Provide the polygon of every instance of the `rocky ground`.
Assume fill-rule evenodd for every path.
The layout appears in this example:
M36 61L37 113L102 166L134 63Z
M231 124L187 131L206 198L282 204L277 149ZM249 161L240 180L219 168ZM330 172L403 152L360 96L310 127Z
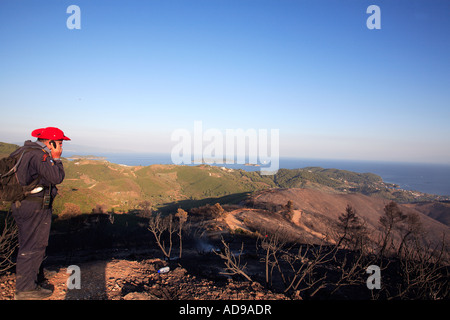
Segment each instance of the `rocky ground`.
M201 279L189 274L186 269L176 266L167 273L157 273L160 268L167 266L167 262L157 259L152 259L137 261L119 259L117 260L87 262L79 265L81 277L81 289L68 289L67 282L70 275L66 267L46 270L47 286L53 287L55 293L47 300L230 300L234 299L243 300L287 300L286 296L266 290L258 283L242 282L229 279L220 283L205 279ZM9 273L0 277L0 300L14 299L15 273Z

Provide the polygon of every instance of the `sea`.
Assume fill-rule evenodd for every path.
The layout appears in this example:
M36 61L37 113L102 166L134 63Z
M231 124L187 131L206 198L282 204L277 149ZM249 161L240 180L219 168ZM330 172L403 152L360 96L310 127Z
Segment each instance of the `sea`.
M292 169L311 167L331 168L356 172L361 173L373 173L378 175L382 178L384 182L397 184L402 189L415 191L444 196L450 196L450 165L442 164L409 163L393 162L342 160L315 159L297 158L280 157L279 162L279 168ZM105 158L108 162L131 166L146 166L154 164L173 164L170 154L165 154L147 153L143 154L103 153L96 154L96 156ZM240 169L248 171L258 171L267 166L263 165L259 166L251 166L243 164L212 164L233 169ZM74 154L65 154L67 158ZM83 155L78 152L77 155Z

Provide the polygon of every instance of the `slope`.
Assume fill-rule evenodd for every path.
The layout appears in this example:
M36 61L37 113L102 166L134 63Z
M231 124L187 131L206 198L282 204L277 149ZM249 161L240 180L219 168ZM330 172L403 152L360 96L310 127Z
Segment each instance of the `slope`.
M356 211L358 216L364 221L369 231L376 237L380 218L384 211L384 208L389 200L355 193L353 194L338 194L325 192L311 189L290 188L288 189L281 189L265 190L257 193L251 197L248 201L249 206L258 209L269 209L270 212L275 212L281 208L285 208L288 201L292 202L294 211L291 217L291 221L302 229L303 235L320 239L331 235L335 227L339 217L345 210L347 205L351 205ZM434 241L441 241L443 234L449 235L449 227L437 221L422 213L412 205L399 204L400 209L405 213L410 214L416 214L419 218L426 234Z

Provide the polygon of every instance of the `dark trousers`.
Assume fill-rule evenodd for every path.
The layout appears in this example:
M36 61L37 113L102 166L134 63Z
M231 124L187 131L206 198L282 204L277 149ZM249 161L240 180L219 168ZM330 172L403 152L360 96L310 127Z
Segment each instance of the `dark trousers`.
M42 209L42 202L23 200L20 206L12 205L12 213L18 227L18 233L19 247L16 265L16 291L18 292L31 290L35 289L40 266L45 256L45 253L48 242L51 224L52 209Z

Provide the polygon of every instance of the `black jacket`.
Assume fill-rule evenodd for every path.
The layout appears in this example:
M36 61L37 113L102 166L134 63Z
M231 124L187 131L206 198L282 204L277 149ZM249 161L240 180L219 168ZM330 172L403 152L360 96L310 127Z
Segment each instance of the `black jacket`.
M24 147L19 148L10 155L13 156L21 153L27 147L39 147L31 149L23 155L23 157L17 169L17 176L20 184L24 186L29 184L39 177L39 181L38 184L45 187L50 187L52 197L55 197L57 193L57 189L55 185L59 184L64 180L65 174L61 160L56 160L52 159L50 150L43 144L39 142L33 142L29 140L24 142ZM43 191L34 195L42 197L45 193Z

